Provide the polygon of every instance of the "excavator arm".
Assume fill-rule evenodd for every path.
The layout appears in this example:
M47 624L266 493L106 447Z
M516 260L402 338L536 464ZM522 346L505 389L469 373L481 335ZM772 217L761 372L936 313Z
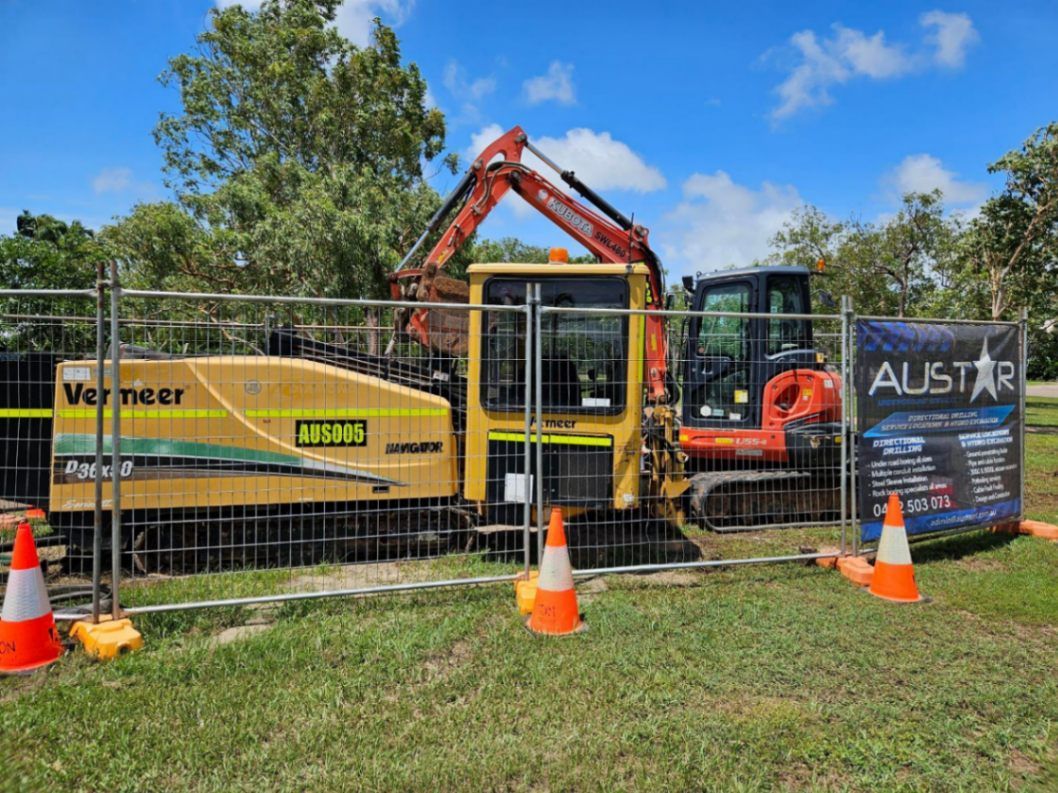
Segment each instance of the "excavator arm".
M466 302L466 292L461 283L444 277L440 271L510 190L518 195L594 255L600 262L628 264L641 261L649 267L647 307L651 312L664 309L664 281L660 262L648 243L649 231L626 217L576 177L573 171L563 170L529 142L526 133L517 125L485 148L466 171L456 188L450 193L390 279L393 299L427 302ZM674 398L668 366L667 338L664 315L649 313L646 318L647 392L651 403L661 404ZM463 342L457 333L446 332L445 322L431 322L427 308L399 313L400 329L427 347L458 353ZM595 207L588 208L521 161L526 148L559 174L561 179ZM447 226L419 267L407 266L421 246L447 222Z

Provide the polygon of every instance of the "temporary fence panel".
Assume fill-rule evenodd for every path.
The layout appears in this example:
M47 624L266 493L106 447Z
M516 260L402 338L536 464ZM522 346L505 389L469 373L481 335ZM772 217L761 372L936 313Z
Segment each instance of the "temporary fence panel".
M878 539L889 493L899 493L909 535L933 534L1019 519L1023 516L1025 359L1024 323L861 317L855 322L858 483L860 538L866 544Z
M847 529L846 415L843 407L844 317L789 313L777 295L774 314L748 313L749 296L736 288L708 297L705 312L660 311L667 322L670 366L663 400L652 399L647 383L651 362L644 310L629 309L628 287L619 279L606 286L572 289L558 278L540 283L538 325L535 452L540 516L551 506L562 506L573 519L566 524L575 566L580 574L721 565L789 558L812 558L820 548L843 548Z
M246 599L280 600L329 594L501 580L527 567L529 504L512 496L519 484L509 481L474 492L483 476L480 411L467 409L481 397L466 388L473 365L465 342L482 326L501 355L488 387L508 400L528 383L524 307L445 306L424 321L445 336L452 353L435 352L404 337L393 342L394 311L408 315L425 307L354 301L116 291L115 310L120 348L118 384L107 371L106 385L115 395L107 420L115 422L105 441L119 472L122 599L136 611ZM526 401L521 393L519 408L507 417L507 433L526 433ZM87 436L88 424L74 423L60 428L66 435ZM192 584L156 585L161 579L194 575ZM78 487L64 480L56 490Z
M55 378L57 369L63 360L97 361L104 343L100 296L95 290L1 290L0 295L0 467L0 582L6 579L10 548L17 525L27 518L32 525L42 560L53 584L52 597L60 604L73 594L83 599L92 589L88 578L60 581L59 575L70 570L71 539L86 548L74 572L85 576L90 575L93 529L96 518L91 490L99 472L95 455L95 410L90 418L92 451L74 468L53 471L52 448L54 427L66 417L56 405L56 395L66 389L84 388L88 383L75 383ZM63 506L52 497L51 484L54 476L67 476L83 483L90 493L85 533L73 537L57 511Z

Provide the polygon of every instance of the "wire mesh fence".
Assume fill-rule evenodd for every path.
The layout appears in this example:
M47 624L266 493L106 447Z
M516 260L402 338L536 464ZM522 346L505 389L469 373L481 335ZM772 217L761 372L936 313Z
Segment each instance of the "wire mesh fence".
M497 267L471 282L471 304L436 306L375 301L167 293L112 289L106 319L95 293L4 293L0 320L5 392L0 414L5 442L3 506L10 519L38 507L56 542L55 573L76 589L110 590L130 612L511 580L538 560L550 507L563 507L573 565L578 575L804 560L845 552L857 546L853 313L807 315L781 278L768 290L768 313L752 312L749 294L737 284L720 284L702 300L702 311L648 312L642 309L642 284L628 278L520 277ZM108 550L96 586L89 581L94 553ZM652 335L647 318L664 316L665 336Z

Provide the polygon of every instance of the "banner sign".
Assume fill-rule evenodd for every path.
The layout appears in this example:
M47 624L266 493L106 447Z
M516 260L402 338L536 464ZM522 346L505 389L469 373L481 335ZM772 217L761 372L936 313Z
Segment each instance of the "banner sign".
M858 424L858 497L863 541L879 539L888 495L895 490L901 498L908 534L927 533L997 522L1020 516L1022 371L1018 327L994 324L943 324L894 321L857 320L856 377Z

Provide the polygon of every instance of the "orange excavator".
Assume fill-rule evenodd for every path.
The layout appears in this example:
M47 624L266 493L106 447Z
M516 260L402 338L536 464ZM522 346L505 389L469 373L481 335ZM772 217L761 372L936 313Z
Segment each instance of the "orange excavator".
M509 190L517 194L596 257L599 263L647 266L643 385L646 395L643 439L653 480L652 497L671 502L663 511L670 516L688 513L710 529L725 530L809 521L835 510L839 498L835 486L840 433L841 381L813 347L807 270L803 268L760 268L683 280L693 311L712 314L690 316L681 363L682 388L677 383L674 363L670 361L665 288L660 260L649 244L649 233L534 146L517 125L485 148L472 163L390 278L393 299L437 304L468 302L468 285L441 272ZM434 307L397 312L397 333L445 356L467 354L467 313ZM523 161L526 150L558 174L565 184L578 192L591 206L578 201ZM440 233L419 267L410 265L424 244ZM782 321L763 318L769 314L787 315ZM697 472L686 477L685 464Z
M649 272L646 305L650 311L664 309L665 293L661 263L649 244L649 229L635 223L577 178L573 171L562 169L531 143L523 129L516 126L487 146L476 158L430 220L428 226L389 279L394 300L432 302L467 302L467 284L440 274L442 269L509 191L513 191L590 252L600 263L645 264ZM400 314L404 332L428 348L455 355L466 353L465 313L423 310ZM648 314L646 321L646 353L648 398L654 402L675 401L674 384L668 365L668 345L665 317ZM526 149L558 174L562 180L594 206L594 210L579 202L522 161ZM428 238L439 231L458 206L458 211L419 267L408 266Z

